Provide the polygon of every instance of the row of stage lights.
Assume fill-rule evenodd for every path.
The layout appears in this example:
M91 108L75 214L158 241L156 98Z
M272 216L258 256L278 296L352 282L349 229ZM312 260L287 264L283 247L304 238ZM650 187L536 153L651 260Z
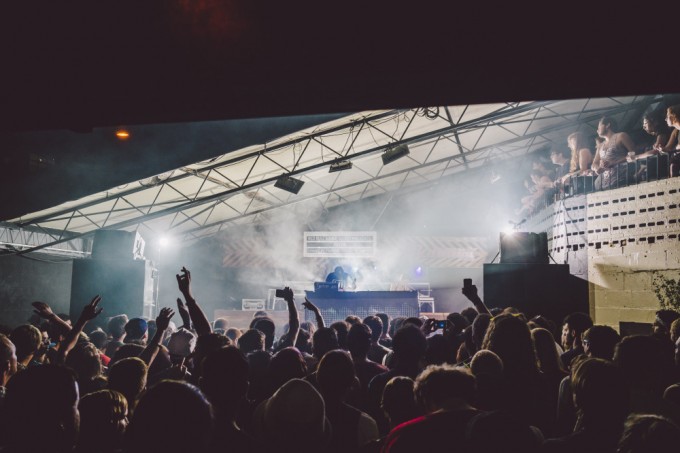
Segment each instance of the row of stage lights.
M293 194L298 194L305 182L288 175L282 175L276 180L275 187L284 190ZM381 156L384 165L387 165L410 154L410 150L406 144L401 144L397 146L388 148ZM343 171L351 169L353 165L351 161L347 160L340 160L332 163L329 168L329 173Z

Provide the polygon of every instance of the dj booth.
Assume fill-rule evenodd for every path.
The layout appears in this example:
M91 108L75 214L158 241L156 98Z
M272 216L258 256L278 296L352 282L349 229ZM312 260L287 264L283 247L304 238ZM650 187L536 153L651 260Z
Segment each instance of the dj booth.
M362 319L367 316L380 312L386 313L391 317L416 317L420 315L418 291L351 291L323 290L319 288L315 291L305 291L307 298L318 307L327 326L336 321L344 320L348 315L355 315ZM314 314L308 310L305 310L305 321L314 321Z

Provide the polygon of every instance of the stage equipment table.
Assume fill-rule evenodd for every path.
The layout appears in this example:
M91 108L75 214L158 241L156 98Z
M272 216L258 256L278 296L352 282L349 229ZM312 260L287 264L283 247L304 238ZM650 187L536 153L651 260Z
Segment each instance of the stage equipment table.
M362 319L370 315L381 312L386 313L392 318L399 317L419 317L418 291L359 291L355 292L347 291L322 291L318 292L306 291L306 297L319 308L327 326L336 321L344 320L348 315L355 315ZM305 321L315 321L314 315L309 310L305 310Z

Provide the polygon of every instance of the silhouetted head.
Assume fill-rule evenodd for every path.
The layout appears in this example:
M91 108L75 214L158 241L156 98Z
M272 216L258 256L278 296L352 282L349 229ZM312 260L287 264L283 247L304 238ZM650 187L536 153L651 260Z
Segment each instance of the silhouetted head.
M320 328L313 334L312 345L313 354L317 359L321 359L326 352L339 348L338 338L335 330L331 328L327 328Z
M320 390L327 403L330 400L344 400L345 396L356 380L354 364L348 352L337 349L326 353L319 363L317 370L317 379Z
M418 327L412 325L408 325L399 329L394 336L392 346L398 366L415 366L424 356L427 346L426 339L423 333Z
M78 451L98 451L102 445L107 445L112 449L121 448L123 439L128 423L128 411L127 400L121 393L111 390L100 390L81 397L78 407L81 415L80 430L78 441Z
M196 452L201 453L209 451L213 422L211 407L204 395L198 388L185 382L165 380L160 382L148 390L141 399L129 425L125 451L131 453L147 453L151 451L170 453Z
M392 428L404 422L420 416L423 412L417 405L415 399L414 389L415 381L408 377L398 376L390 379L385 386L383 392L381 402L381 408L386 415L390 423L390 427Z
M265 348L265 334L257 329L248 329L238 340L238 348L246 355L252 352L257 351L263 351Z
M450 404L458 405L462 403L470 403L475 393L475 378L466 368L447 365L430 365L416 378L414 390L416 401L426 412L430 413L442 409L446 409Z
M365 358L367 355L371 345L371 328L364 324L356 324L351 327L347 336L347 347L354 358Z
M247 395L249 383L249 365L243 353L233 346L228 346L209 353L203 361L201 377L199 383L201 389L213 406L217 414L229 417L234 417L238 409L238 405Z
M7 392L3 408L3 430L6 444L20 451L33 451L70 452L76 440L79 426L79 414L78 410L79 392L73 371L65 367L54 365L31 366L12 377L7 386Z
M677 424L667 418L658 415L646 414L648 415L634 414L628 417L625 423L623 433L618 443L617 453L641 453L662 452L671 451L680 445L680 429Z
M584 353L590 357L595 357L610 360L613 358L616 345L620 340L620 336L614 329L609 326L601 325L595 325L587 329L583 334L582 342L584 350Z

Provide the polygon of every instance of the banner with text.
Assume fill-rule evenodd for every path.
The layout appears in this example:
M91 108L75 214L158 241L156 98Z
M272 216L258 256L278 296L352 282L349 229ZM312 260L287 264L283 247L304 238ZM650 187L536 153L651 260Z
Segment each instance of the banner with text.
M332 258L361 258L374 257L376 253L377 243L377 237L376 232L353 232L338 231L334 232L304 232L303 257Z

